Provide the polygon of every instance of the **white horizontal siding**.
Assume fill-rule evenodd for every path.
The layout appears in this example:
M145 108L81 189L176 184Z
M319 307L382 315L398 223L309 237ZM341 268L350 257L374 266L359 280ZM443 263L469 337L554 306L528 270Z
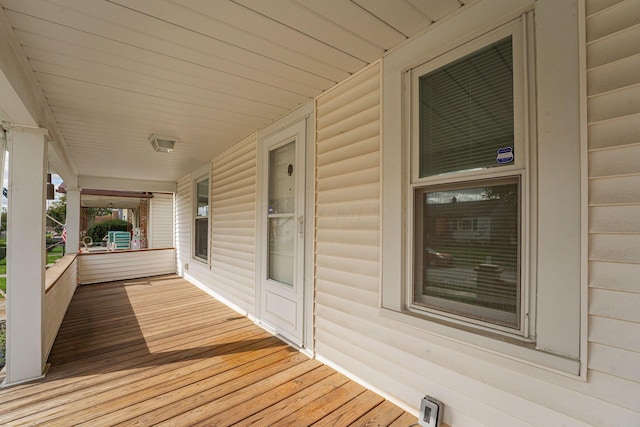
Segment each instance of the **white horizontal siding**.
M379 286L380 228L380 95L379 67L375 66L343 84L341 90L330 91L317 101L316 122L316 201L315 212L316 248L315 253L317 305L322 305L324 293L347 292L351 289L367 289L372 292ZM323 330L322 318L318 318L316 327ZM370 296L369 301L376 302Z
M210 210L211 220L211 272L204 282L216 292L237 306L250 313L254 312L255 298L256 192L256 137L252 136L238 144L213 160L212 167Z
M621 146L616 146L609 149L592 150L589 156L589 173L592 178L612 176L629 175L640 175L640 143ZM637 96L640 100L640 91Z
M74 255L68 255L56 263L53 267L47 270L46 274L48 283L52 274L60 274L56 279L52 278L51 286L47 286L47 290L44 297L44 312L43 316L44 320L44 341L43 356L45 361L53 345L67 310L78 284L78 270L77 257ZM63 271L55 271L58 264L62 264Z
M176 247L179 259L179 267L189 264L181 272L209 289L235 307L247 313L253 313L255 304L256 186L256 139L255 135L240 142L211 161L210 197L209 202L210 228L210 265L191 259L193 242L192 237L193 208L192 203L192 181L190 175L178 181L176 197Z
M638 323L625 321L603 317L599 317L591 315L589 319L589 339L591 343L597 343L615 348L619 348L638 353L640 352L640 326Z
M587 46L587 67L592 68L622 59L626 57L632 56L640 53L640 47L635 42L640 36L640 25L636 25L626 28L609 36L594 41Z
M640 382L640 369L637 368L640 366L640 353L600 344L593 342L589 344L590 367L592 370L605 373L614 376L627 379L631 381Z
M622 233L624 234L607 234L592 232L589 241L589 256L590 260L621 262L636 263L640 263L640 234Z
M615 120L629 116L630 119L637 118L640 112L640 102L638 102L640 91L640 84L637 85L627 86L622 89L611 91L601 94L592 96L588 102L588 119L590 123L594 124L601 121L610 120Z
M590 216L589 311L589 352L588 381L584 382L535 369L509 366L500 355L478 359L474 350L399 324L380 316L380 225L380 181L376 164L380 158L379 124L371 120L376 108L368 103L377 98L362 87L374 88L377 70L375 65L317 99L316 166L316 247L315 251L316 321L316 350L319 355L410 405L415 405L417 396L433 389L446 403L453 425L541 425L601 426L635 425L640 421L637 366L640 343L637 310L640 287L640 245L638 223L640 200L640 175L635 157L640 134L632 130L638 125L626 117L635 111L635 105L616 105L621 100L635 101L623 95L607 95L597 100L592 95L592 116L600 121L590 123L589 138L596 134L597 146L590 145ZM622 129L612 136L606 132L617 127L608 123L620 114L624 114ZM608 6L591 4L591 8L602 10Z
M377 309L365 306L351 298L342 299L332 296L325 296L330 300L319 306L317 315L327 319L330 328L318 332L318 341L322 340L327 347L326 354L348 365L355 375L366 378L377 378L387 389L402 390L409 396L412 390L417 394L424 394L424 390L437 390L438 396L446 402L446 410L454 413L451 425L458 426L459 413L480 425L510 426L515 425L569 425L574 426L607 425L601 422L608 416L592 408L587 411L592 422L580 422L549 408L560 407L569 411L572 392L513 371L496 377L489 386L485 380L496 368L489 363L476 359L470 354L458 353L424 338L417 332L398 327L393 323L376 321ZM363 349L374 349L371 354L362 355ZM541 386L548 389L544 396L539 391ZM507 408L515 407L519 409L511 412ZM482 414L482 424L478 420L478 414ZM401 391L397 397L405 398Z
M596 13L593 13L586 17L587 39L588 42L603 38L617 32L633 26L640 23L640 16L637 14L640 9L640 0L623 0L615 3L612 2L607 8Z
M591 207L589 211L589 219L590 229L592 233L640 233L640 221L637 220L640 218L640 204L632 204L628 205L601 205Z
M363 374L352 370L351 348L345 349L349 342L360 339L360 323L371 317L379 301L380 268L380 72L377 64L342 84L339 89L327 92L316 102L316 149L315 262L315 336L317 353L358 375ZM363 347L360 362L368 365L382 356ZM348 312L337 312L340 301L349 301L353 303ZM390 387L397 389L396 379L386 378ZM344 329L343 334L336 330L336 322ZM376 372L375 366L366 369Z
M175 205L175 242L177 261L177 272L182 275L184 271L184 264L189 262L191 254L191 220L192 211L191 188L191 175L187 175L178 181L177 185Z
M588 377L591 387L585 386L590 394L629 410L636 418L632 425L639 423L640 411L640 317L638 310L640 303L640 207L640 0L587 0L587 57L589 177L589 319L588 324L589 356Z
M615 262L605 262L592 260L589 264L589 284L590 288L612 289L616 290L640 293L640 280L637 279L640 277L640 264L634 264Z
M626 204L636 204L640 199L640 174L598 177L592 177L589 183L589 203L591 206L600 205Z
M81 254L78 258L78 276L80 284L96 283L146 277L167 274L176 273L176 261L175 249L163 249L96 253L92 254Z
M158 193L154 193L154 197L150 201L150 221L149 248L170 248L174 247L174 198L173 194Z
M589 313L594 316L603 317L631 322L640 323L640 310L637 309L640 307L640 293L636 293L625 291L602 289L591 289L589 295Z
M640 63L640 55L636 55L604 65L600 66L587 72L587 77L589 82L588 89L588 94L591 96L601 94L610 91L618 90L640 84L640 78L636 71Z

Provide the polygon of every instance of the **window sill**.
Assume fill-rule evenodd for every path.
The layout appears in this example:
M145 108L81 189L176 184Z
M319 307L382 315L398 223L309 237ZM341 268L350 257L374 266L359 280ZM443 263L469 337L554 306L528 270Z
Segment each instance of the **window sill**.
M192 257L191 260L203 266L207 266L209 265L209 261L206 259L204 259L196 257Z
M478 356L484 359L491 359L495 356L512 361L518 364L524 364L543 369L576 379L580 379L580 361L550 353L536 348L534 342L467 327L438 319L428 318L423 315L406 310L402 311L397 311L386 308L380 308L380 316L454 343L459 346L459 350L468 353L470 348L477 350Z

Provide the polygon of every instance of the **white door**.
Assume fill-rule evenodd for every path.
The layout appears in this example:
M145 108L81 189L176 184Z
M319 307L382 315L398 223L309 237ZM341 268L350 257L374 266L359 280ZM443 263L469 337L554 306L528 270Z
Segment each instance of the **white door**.
M260 320L297 345L304 346L304 244L305 156L306 122L302 121L265 139L262 143L262 202L259 210L261 223L260 266L258 284L258 303Z

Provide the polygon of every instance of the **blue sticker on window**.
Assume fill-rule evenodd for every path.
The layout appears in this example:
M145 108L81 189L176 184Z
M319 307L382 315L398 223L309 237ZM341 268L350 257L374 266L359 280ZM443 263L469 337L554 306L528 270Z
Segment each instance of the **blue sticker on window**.
M514 155L513 148L511 147L505 147L497 150L497 153L496 162L500 164L506 164L514 161Z

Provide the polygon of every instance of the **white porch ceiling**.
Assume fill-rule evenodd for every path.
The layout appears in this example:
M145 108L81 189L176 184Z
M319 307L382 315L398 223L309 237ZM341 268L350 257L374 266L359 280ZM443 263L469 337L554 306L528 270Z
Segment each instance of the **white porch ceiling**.
M471 0L72 0L0 0L0 4L60 130L61 138L80 176L112 177L164 181L175 181L224 150L343 80L377 59L386 51L458 9ZM178 137L180 141L171 154L154 152L147 140L152 133Z

